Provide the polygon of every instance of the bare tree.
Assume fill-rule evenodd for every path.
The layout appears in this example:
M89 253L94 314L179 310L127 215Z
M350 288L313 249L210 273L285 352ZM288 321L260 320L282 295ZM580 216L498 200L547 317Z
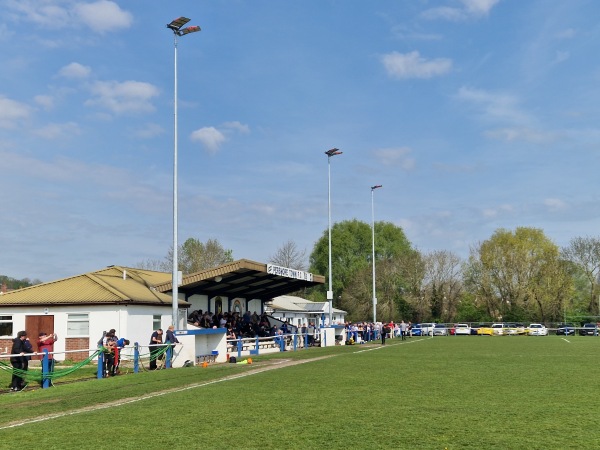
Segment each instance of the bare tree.
M306 249L302 250L299 250L295 242L291 240L287 240L281 247L279 247L275 254L269 257L269 261L273 264L297 270L306 270L307 264Z
M582 270L588 282L589 295L587 308L590 313L597 312L600 314L600 305L597 306L595 292L598 288L598 282L600 275L600 239L589 237L578 237L571 240L568 247L562 249L562 255L566 260L570 261Z

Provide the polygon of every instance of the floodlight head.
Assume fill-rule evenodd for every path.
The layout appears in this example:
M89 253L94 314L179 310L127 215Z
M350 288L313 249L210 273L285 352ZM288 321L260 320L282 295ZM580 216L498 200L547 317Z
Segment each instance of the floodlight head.
M166 25L168 29L169 28L176 32L180 30L181 27L188 23L191 19L182 16L174 20L170 23Z
M383 186L381 185L374 185L376 186L372 186L371 189L372 191L378 188L380 188Z
M182 36L190 33L197 32L201 30L199 26L192 26L176 31L177 35Z
M342 152L338 150L340 149L334 148L333 148L329 150L324 153L328 155L328 157L331 157L337 155L342 154Z

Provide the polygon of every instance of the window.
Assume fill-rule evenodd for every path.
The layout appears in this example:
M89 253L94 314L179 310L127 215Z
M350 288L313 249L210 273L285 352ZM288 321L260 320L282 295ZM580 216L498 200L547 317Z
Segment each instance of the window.
M89 314L86 313L82 314L68 314L67 321L67 336L89 336Z
M160 315L153 315L153 321L152 328L154 331L160 329L161 329L162 316Z
M13 327L12 316L0 316L0 336L12 336L13 334Z

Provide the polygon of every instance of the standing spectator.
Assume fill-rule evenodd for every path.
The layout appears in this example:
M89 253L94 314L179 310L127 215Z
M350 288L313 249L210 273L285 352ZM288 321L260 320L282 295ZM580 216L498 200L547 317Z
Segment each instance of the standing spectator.
M25 356L24 363L24 370L27 371L28 369L28 364L31 359L31 353L33 353L34 352L33 347L28 337L24 340L24 347L27 355Z
M121 350L125 347L130 345L130 341L129 340L124 338L121 338L116 341L115 352L115 358L113 374L118 375L119 374L119 370L121 357Z
M25 341L27 337L26 331L19 331L15 339L13 339L13 344L11 350L10 362L13 367L13 372L11 386L11 391L15 392L20 391L24 388L24 378L19 374L14 371L24 371L26 367L26 357L24 356L26 352Z
M406 339L407 329L407 325L402 319L400 326L401 339L404 340Z
M44 353L44 349L48 351L48 363L49 361L48 370L51 374L54 370L54 360L52 352L54 351L54 344L57 339L57 334L53 333L49 335L42 331L39 333L39 337L37 343L38 353Z
M162 340L163 330L159 329L152 333L150 343L150 359L149 370L157 370L157 361L156 361L162 347L158 344L162 344Z
M390 331L390 330L386 324L382 324L381 335L381 340L382 345L385 345L386 336Z
M116 361L118 357L118 351L116 341L112 339L108 339L105 346L103 347L104 359L104 377L114 376L115 374Z
M180 344L180 343L175 335L174 330L174 326L170 325L166 333L165 343L171 346L171 360L172 360L174 352L175 344Z

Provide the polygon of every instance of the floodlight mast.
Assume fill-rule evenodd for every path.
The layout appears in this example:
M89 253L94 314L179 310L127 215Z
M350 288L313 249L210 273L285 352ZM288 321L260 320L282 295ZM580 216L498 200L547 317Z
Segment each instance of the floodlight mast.
M331 223L331 178L330 161L333 156L342 154L343 152L336 148L332 148L324 153L328 156L328 256L329 282L327 294L327 298L329 305L329 326L332 326L333 293L332 280L332 256Z
M188 23L191 19L181 16L165 26L174 32L174 141L173 186L173 252L172 275L172 324L178 328L178 286L179 282L178 269L178 166L178 105L177 101L178 97L177 51L177 37L196 32L201 30L199 26L182 27Z
M376 280L375 257L375 236L374 201L374 193L375 189L381 188L383 185L376 185L371 187L372 213L372 285L373 283L372 290L373 299L372 297L373 309L373 323L376 323L376 307L377 303L376 290Z

